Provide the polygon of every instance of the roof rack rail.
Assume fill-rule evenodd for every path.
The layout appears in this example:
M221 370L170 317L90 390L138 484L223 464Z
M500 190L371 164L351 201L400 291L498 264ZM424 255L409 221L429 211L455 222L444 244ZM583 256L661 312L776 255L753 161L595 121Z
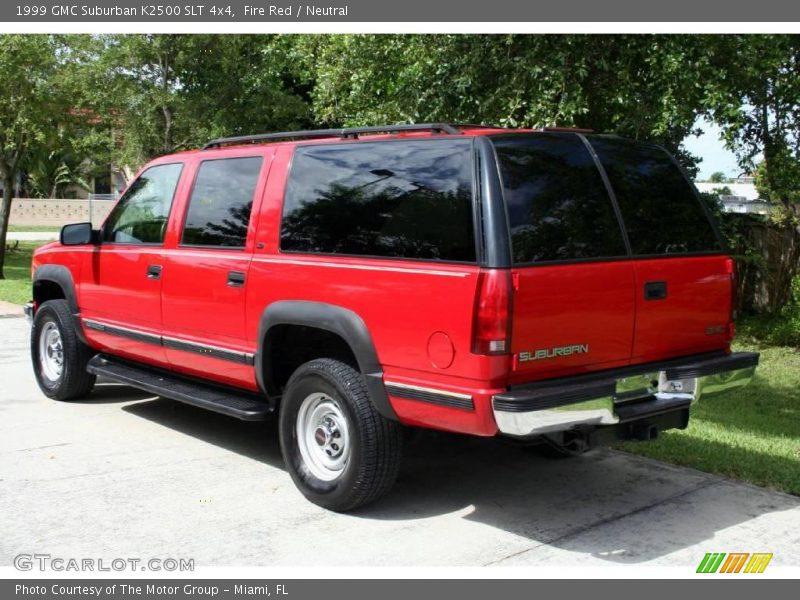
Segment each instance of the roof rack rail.
M463 129L504 129L504 127L499 125L473 124L475 123L459 123L457 124L453 124L453 126Z
M593 129L586 128L568 127L540 127L535 129L535 131L542 132L557 132L580 133L594 133Z
M279 140L308 139L331 137L338 137L344 139L351 138L356 139L360 134L379 133L395 133L413 131L429 131L443 133L450 135L458 135L462 133L455 126L445 123L426 123L424 124L405 124L332 129L324 129L260 134L213 139L203 146L202 150L217 148L228 145L266 142Z

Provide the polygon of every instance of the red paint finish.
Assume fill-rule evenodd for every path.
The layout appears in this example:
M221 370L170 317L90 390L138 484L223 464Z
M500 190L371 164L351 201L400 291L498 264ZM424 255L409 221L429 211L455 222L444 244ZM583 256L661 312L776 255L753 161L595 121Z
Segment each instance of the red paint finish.
M272 148L262 148L233 151L209 151L187 162L188 180L193 181L203 161L227 158L262 156L263 161L255 194L245 247L240 249L212 247L190 247L181 244L183 226L191 195L191 185L187 185L173 208L173 224L166 237L167 257L163 275L162 304L163 318L162 329L165 336L242 352L255 352L253 344L247 340L245 313L246 289L250 286L249 273L263 193L274 153ZM234 363L230 361L173 348L166 347L166 356L172 368L190 375L213 378L230 385L257 390L255 375L252 365ZM241 287L228 285L229 272L244 273L245 284Z
M419 402L390 396L391 403L403 423L409 425L481 436L494 436L498 432L492 413L490 396L482 396L474 398L475 408L474 412L462 409L456 409Z
M148 267L152 265L164 265L165 258L163 248L122 244L104 244L83 254L84 261L78 292L82 318L96 320L159 335L161 330L161 280L147 277ZM102 350L117 353L129 359L142 360L150 364L162 365L167 362L163 349L150 343L107 334L83 327L85 334L90 343L97 343Z
M450 367L455 357L455 349L451 340L447 334L443 332L436 332L428 339L428 355L432 365L440 369L446 369Z
M588 352L575 352L566 356L548 357L527 361L519 360L509 379L512 384L626 365L629 361L634 333L634 313L635 307L633 266L630 260L529 267L515 269L520 279L513 303L512 352L516 354L527 352L534 355L536 351L572 346L588 346Z
M731 312L732 280L727 256L708 256L704 257L677 257L634 261L636 283L636 331L633 350L634 362L643 362L728 348L728 326ZM645 300L644 291L645 283L654 281L666 282L667 294L665 299Z

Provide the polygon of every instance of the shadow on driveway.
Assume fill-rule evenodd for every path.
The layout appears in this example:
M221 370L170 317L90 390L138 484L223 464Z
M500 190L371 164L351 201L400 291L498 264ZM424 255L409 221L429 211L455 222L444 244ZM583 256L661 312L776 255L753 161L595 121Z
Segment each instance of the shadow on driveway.
M766 513L798 508L800 500L693 471L601 448L578 458L559 460L545 459L497 438L480 438L422 430L406 448L404 461L395 489L380 502L351 514L356 519L418 522L460 511L463 517L531 540L525 553L527 564L536 563L536 556L558 549L624 564L644 562L711 540L721 531L752 520ZM247 423L163 398L126 405L123 410L184 434L283 470L276 422ZM138 392L131 389L127 400L137 399ZM122 401L125 394L120 391L117 400Z

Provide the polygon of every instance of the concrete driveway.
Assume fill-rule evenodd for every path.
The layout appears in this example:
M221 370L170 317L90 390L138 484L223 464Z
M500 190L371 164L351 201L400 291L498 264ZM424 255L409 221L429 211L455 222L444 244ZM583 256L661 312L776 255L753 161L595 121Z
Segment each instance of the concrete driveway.
M774 552L773 565L797 565L800 560L800 499L685 469L602 449L576 459L557 461L536 457L501 441L424 432L410 447L395 491L380 503L351 516L329 513L303 500L283 468L274 424L245 423L111 384L98 385L91 399L74 404L49 401L37 390L28 359L28 327L23 318L0 318L0 515L0 565L9 565L16 553L44 553L65 557L193 557L199 566L310 565L681 565L691 574L705 552Z

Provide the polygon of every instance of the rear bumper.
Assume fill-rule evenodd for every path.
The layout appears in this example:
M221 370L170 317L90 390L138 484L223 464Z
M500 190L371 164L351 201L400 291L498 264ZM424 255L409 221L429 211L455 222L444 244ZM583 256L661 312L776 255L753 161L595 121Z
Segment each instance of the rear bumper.
M645 419L688 408L701 397L706 397L746 385L752 377L759 360L759 353L744 353L727 354L717 353L630 367L592 374L515 387L492 397L492 408L499 431L503 434L523 438L563 431L582 426L608 426Z

